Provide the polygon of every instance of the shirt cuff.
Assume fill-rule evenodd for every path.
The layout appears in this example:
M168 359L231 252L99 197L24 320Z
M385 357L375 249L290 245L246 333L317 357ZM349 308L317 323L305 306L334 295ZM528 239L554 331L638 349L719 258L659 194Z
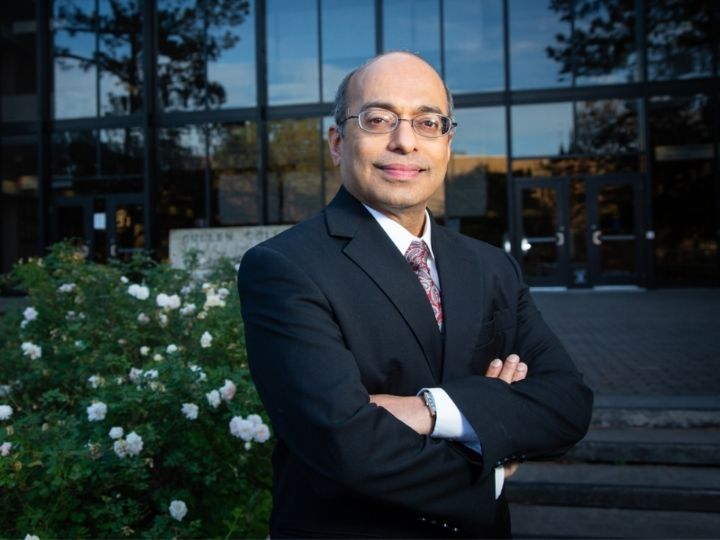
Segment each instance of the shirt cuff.
M447 393L441 388L424 388L419 393L426 391L430 392L435 403L436 409L436 418L434 430L431 434L432 437L458 441L466 443L473 443L473 449L482 453L481 444L476 433L470 424Z
M495 468L495 499L499 498L502 492L504 484L505 475L504 470L504 466L500 465Z

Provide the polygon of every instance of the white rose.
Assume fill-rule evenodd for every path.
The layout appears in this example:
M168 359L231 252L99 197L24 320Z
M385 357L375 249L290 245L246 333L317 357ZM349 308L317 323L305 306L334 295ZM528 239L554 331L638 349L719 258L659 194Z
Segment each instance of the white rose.
M196 309L196 305L193 303L188 303L180 309L180 313L185 316L190 315L194 313Z
M158 321L161 327L166 327L169 321L168 317L164 313L160 313L159 315L158 313Z
M40 346L36 345L31 342L24 342L21 344L21 348L23 351L23 355L29 357L33 360L41 358L42 354L42 349Z
M0 456L4 456L2 457L8 456L12 448L12 443L8 442L3 442L0 446Z
M127 442L123 439L119 439L114 442L113 446L113 450L119 458L125 458L128 454Z
M157 379L159 374L158 370L152 369L150 370L146 370L143 374L143 376L147 379Z
M107 412L107 405L104 403L99 401L94 403L87 407L88 421L101 421L105 419Z
M133 367L130 371L128 377L131 382L137 385L140 381L143 373L141 369Z
M104 384L104 380L101 376L97 375L93 375L88 378L88 382L91 386L93 388L97 388L100 386Z
M58 288L58 292L63 293L70 293L74 291L76 287L77 286L73 283L66 283L68 284L63 284Z
M172 500L169 506L169 512L172 518L178 521L182 521L187 513L187 508L186 503L181 500Z
M29 322L34 320L37 318L38 314L37 310L33 307L27 307L23 312L23 316L25 320Z
M224 384L219 390L221 396L223 400L228 401L232 400L235 395L236 391L236 386L231 380L225 379Z
M118 426L116 426L111 428L109 432L109 437L113 439L119 439L123 436L124 432L123 428Z
M213 337L208 331L205 331L202 335L200 341L201 347L203 348L207 348L211 347L212 343Z
M263 420L262 419L259 415L255 414L250 414L252 415L248 415L247 420L253 424L255 426L263 424Z
M177 352L178 348L175 344L171 344L167 346L166 351L169 355L170 354Z
M257 443L263 443L270 439L270 431L268 426L264 424L254 425L254 429L253 438Z
M174 294L174 295L169 296L166 307L172 310L180 308L181 303L181 299L178 295Z
M39 537L35 535L30 535L28 532L24 538L24 540L40 540L40 538Z
M212 408L217 408L219 405L221 401L220 395L218 391L217 390L213 390L205 395L209 404Z
M182 413L186 416L187 419L191 420L195 420L198 416L199 408L196 404L190 403L183 403L181 409Z
M0 405L0 420L5 420L9 419L12 415L13 414L13 410L11 406L7 405Z
M150 350L151 349L147 346L141 346L140 349L140 354L144 356L146 356L149 354Z
M254 427L251 422L244 419L240 416L234 416L229 423L229 428L232 435L246 441L252 441L254 434Z
M142 437L133 431L127 435L125 441L128 455L132 456L137 455L142 451L144 443L143 442Z
M164 293L159 293L156 298L156 302L159 307L165 307L168 305L168 301L169 299L168 295Z
M140 313L137 318L138 322L142 324L147 324L150 320L149 316L144 313Z

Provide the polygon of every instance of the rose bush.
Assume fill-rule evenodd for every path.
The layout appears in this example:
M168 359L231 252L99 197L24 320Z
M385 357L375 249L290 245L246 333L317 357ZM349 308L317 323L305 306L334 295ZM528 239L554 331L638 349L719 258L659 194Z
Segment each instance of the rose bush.
M80 538L156 537L265 537L270 505L270 461L272 435L248 372L233 267L227 260L210 272L198 272L195 258L189 256L187 270L178 270L140 256L127 263L92 264L69 244L59 244L45 258L19 263L6 279L28 293L26 306L0 318L0 537Z

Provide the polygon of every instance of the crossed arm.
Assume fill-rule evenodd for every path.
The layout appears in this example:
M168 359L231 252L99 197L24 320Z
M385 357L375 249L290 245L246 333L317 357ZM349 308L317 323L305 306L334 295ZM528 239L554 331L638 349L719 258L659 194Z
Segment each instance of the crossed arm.
M432 430L432 417L423 399L418 396L399 396L387 394L372 394L369 401L385 409L402 422L421 435L430 435ZM503 361L497 358L491 362L485 374L486 377L498 379L508 384L523 380L527 376L528 366L515 354L511 354ZM505 478L512 476L518 468L518 464L514 462L504 466Z

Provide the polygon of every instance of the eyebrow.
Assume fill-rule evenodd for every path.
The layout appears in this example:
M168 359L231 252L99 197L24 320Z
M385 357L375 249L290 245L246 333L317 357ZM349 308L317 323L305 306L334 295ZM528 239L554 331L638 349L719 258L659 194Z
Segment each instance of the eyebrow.
M392 103L380 101L373 101L365 103L361 106L360 111L364 111L368 109L375 108L380 108L389 110L397 114L397 109ZM443 115L446 115L439 107L427 105L423 105L414 110L417 114L426 113L435 113Z

